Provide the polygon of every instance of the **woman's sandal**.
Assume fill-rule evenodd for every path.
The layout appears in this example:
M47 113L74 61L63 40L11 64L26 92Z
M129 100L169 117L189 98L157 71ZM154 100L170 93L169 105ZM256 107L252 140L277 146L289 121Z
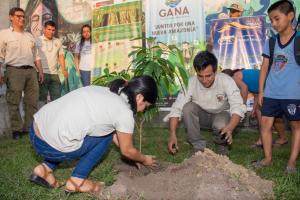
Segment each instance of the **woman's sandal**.
M42 167L44 172L42 177L38 175L37 175L33 172L30 176L29 180L34 183L41 186L48 188L58 188L62 186L62 184L60 184L55 178L55 181L51 184L47 181L46 180L49 175L53 173L52 171L47 171L47 168L43 165L45 164L41 164Z
M72 195L78 193L86 192L87 193L95 193L100 192L103 187L104 187L105 183L103 182L97 182L91 181L92 183L92 187L89 189L85 191L84 192L81 188L87 180L88 179L84 179L79 186L77 183L76 183L70 178L68 181L73 185L75 189L73 190L65 189L65 194L68 195ZM96 187L99 186L99 190L96 190Z

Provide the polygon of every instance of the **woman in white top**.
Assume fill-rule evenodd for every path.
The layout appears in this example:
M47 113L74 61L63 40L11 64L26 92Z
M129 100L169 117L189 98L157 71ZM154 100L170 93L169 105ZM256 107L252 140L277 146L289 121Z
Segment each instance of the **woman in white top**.
M91 26L87 24L82 26L81 31L81 37L80 41L76 44L74 59L75 64L77 73L78 72L80 72L80 75L83 86L87 86L90 85L91 79L91 62L92 58L91 51Z
M66 183L65 189L66 193L83 192L97 192L101 190L102 183L94 181L88 180L87 177L91 171L101 159L108 148L112 140L120 148L121 154L130 159L147 166L155 165L155 159L149 155L143 155L133 146L134 116L135 112L142 112L152 104L155 104L157 97L157 86L154 80L149 76L138 76L128 82L120 79L113 81L109 88L97 86L90 86L77 89L56 100L51 102L40 109L34 116L34 122L30 132L30 140L37 153L41 155L44 159L43 163L35 167L29 180L44 187L53 188L61 186L56 180L53 173L58 164L66 160L80 159L79 160L71 176Z

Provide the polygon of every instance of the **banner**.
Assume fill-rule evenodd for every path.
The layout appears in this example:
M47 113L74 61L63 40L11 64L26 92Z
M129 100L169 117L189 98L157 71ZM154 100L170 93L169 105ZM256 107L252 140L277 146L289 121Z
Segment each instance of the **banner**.
M223 69L259 68L262 61L262 56L261 56L265 39L265 26L264 24L265 20L265 16L256 16L254 17L246 17L234 18L215 20L212 21L211 27L213 42L213 52L217 57L219 62L219 66Z
M161 1L163 0L145 0L146 37L155 37L157 42L161 42L169 44L174 44L178 46L183 51L183 55L185 59L187 68L191 64L194 54L200 50L205 48L205 29L203 28L205 23L205 19L203 9L203 0L179 0L175 1L169 0Z
M225 18L228 17L229 10L227 8L233 3L240 3L241 5L244 9L242 17L243 16L261 16L259 15L265 16L266 14L266 23L265 21L266 35L270 36L276 33L271 28L271 24L267 13L267 9L274 3L278 1L279 0L223 0L218 0L208 1L204 1L205 18L206 24L206 33L209 34L212 20L217 19ZM300 12L300 0L291 0L290 2L293 4L296 11L296 16L298 16ZM296 20L294 20L294 25L296 24ZM209 35L206 36L209 37Z
M141 21L142 13L140 1L123 1L117 2L106 0L93 0L92 27L92 52L94 59L94 69L92 79L100 75L102 69L107 68L111 71L120 71L127 68L130 62L130 58L128 58L128 53L133 50L132 46L141 46L142 44L141 40L131 40L142 36L142 30Z

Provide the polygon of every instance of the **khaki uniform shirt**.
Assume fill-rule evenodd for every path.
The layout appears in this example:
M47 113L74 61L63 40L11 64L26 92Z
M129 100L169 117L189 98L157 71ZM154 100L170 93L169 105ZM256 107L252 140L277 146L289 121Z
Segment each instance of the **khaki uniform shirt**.
M44 35L39 37L36 40L36 44L38 51L38 56L41 60L43 71L43 73L52 74L57 74L58 70L58 59L59 55L63 55L64 54L62 45L61 41L57 38L53 38L52 40L47 39Z
M27 32L19 32L13 31L12 27L9 28L1 31L0 32L0 63L4 63L5 65L9 65L17 67L20 66L25 65L29 65L35 67L34 61L38 59L37 54L34 37L33 37L31 33Z
M187 91L185 93L181 92L178 96L176 100L173 104L170 112L164 119L164 121L168 121L170 117L177 117L181 118L182 114L182 109L184 105L188 102L193 102L200 106L201 108L209 113L215 114L224 111L224 110L230 112L230 114L237 114L243 118L246 111L246 106L243 102L239 89L232 78L225 74L221 73L216 73L215 80L213 84L210 88L205 88L200 82L196 75L190 78Z

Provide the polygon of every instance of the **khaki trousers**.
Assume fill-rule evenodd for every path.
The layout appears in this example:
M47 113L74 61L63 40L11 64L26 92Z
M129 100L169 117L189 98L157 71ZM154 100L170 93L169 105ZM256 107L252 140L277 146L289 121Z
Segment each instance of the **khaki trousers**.
M213 114L209 113L204 110L198 105L196 103L190 102L186 104L185 104L183 108L183 120L187 133L187 138L189 143L191 143L194 149L204 149L206 146L206 142L203 137L200 130L200 127L205 128L209 128L213 130L214 140L215 143L218 144L219 138L219 131L229 123L230 119L230 115L227 111L223 111L219 113Z
M12 131L29 131L31 123L32 123L34 114L37 110L37 106L39 93L39 88L37 76L37 71L33 68L26 69L22 69L14 67L7 67L6 74L7 92L6 97L10 118ZM19 107L23 90L24 92L24 113L25 111L24 123L23 123L20 112Z

